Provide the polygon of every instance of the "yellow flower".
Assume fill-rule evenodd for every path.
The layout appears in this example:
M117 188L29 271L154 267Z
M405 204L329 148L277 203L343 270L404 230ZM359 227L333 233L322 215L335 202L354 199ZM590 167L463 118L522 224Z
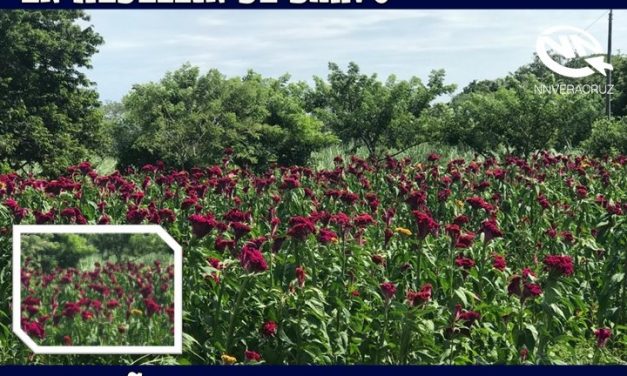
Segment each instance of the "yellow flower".
M131 314L134 316L140 316L142 315L142 311L138 309L135 308L131 310Z
M464 206L464 202L460 200L455 200L456 207L457 205L460 208Z
M396 232L403 235L407 236L411 236L412 234L413 233L409 230L410 229L399 227L395 229Z
M238 360L234 357L226 354L223 354L221 357L223 363L229 365L235 364L237 361Z

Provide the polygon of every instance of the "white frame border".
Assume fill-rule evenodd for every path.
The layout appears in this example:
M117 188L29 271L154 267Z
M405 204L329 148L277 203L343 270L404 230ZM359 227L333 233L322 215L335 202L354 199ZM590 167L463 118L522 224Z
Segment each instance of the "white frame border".
M12 313L13 317L12 328L14 333L36 354L182 354L182 247L160 225L13 225L13 292ZM44 233L105 234L156 234L174 251L174 346L40 346L23 331L21 325L21 234L42 234Z

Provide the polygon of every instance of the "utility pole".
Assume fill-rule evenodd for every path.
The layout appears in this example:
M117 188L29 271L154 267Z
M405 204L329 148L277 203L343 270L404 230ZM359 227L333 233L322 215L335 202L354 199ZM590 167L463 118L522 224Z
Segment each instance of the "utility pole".
M607 69L606 84L606 99L605 97L606 105L606 114L610 119L612 115L611 108L611 97L610 88L612 84L612 71ZM607 59L607 63L611 65L612 45L612 29L613 13L612 9L610 9L608 21L608 40Z

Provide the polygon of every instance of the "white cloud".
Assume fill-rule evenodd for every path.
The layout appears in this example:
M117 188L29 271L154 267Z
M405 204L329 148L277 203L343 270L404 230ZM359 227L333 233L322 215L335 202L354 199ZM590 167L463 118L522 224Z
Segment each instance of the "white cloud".
M229 11L225 10L191 11L97 11L91 12L95 30L102 34L107 43L94 60L94 69L88 73L98 83L103 99L119 99L135 83L159 79L166 71L175 69L187 61L204 69L217 68L227 75L240 75L253 68L263 74L277 76L286 72L292 73L295 79L308 80L314 75L326 76L328 61L344 64L355 60L365 72L395 73L402 79L413 75L425 76L430 69L445 68L451 79L462 86L473 79L498 77L530 61L536 36L547 27L557 24L569 24L586 27L603 13L599 10L577 11L550 10L546 11L465 10L305 11ZM615 11L615 49L627 50L627 40L621 37L627 30L627 11ZM606 36L605 19L601 18L589 30L601 40Z

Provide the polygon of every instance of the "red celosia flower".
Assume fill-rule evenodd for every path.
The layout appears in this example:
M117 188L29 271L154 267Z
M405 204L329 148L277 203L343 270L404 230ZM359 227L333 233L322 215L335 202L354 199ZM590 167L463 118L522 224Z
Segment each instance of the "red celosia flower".
M356 194L352 192L346 191L341 191L339 195L340 200L341 200L347 204L352 205L357 201L359 200L359 195Z
M108 309L114 309L118 307L119 307L120 303L117 300L113 299L109 301L108 301L106 305Z
M386 262L384 257L380 255L376 254L375 254L371 256L371 260L377 265L385 266Z
M127 222L131 224L139 224L144 221L144 219L148 216L149 212L146 209L142 208L133 208L129 209L126 215Z
M318 233L318 237L317 238L320 243L326 245L337 242L338 240L338 235L333 231L329 229L325 228L321 228Z
M459 267L466 269L470 269L475 266L475 262L473 259L465 257L461 255L458 255L455 260L455 264Z
M280 186L280 189L287 190L299 188L301 184L297 177L289 176L283 178L282 183Z
M34 321L28 321L27 319L23 318L21 323L22 327L22 328L29 336L33 336L42 339L45 337L45 331L44 327L41 323Z
M471 326L474 322L480 319L481 317L480 313L473 311L462 309L460 304L457 304L456 307L455 316L455 320L458 321L464 321L467 326Z
M473 209L483 209L488 212L490 212L495 209L492 205L487 202L482 198L477 196L467 198L466 201Z
M306 276L305 270L303 266L298 266L297 268L296 266L295 272L298 283L301 288L303 287L305 282Z
M196 238L201 238L209 234L216 225L216 222L214 216L210 214L203 215L197 214L193 214L188 218L191 223L192 227L192 232Z
M470 219L469 218L468 216L464 215L459 215L461 216L457 216L453 221L453 223L459 226L463 226L463 225L468 223Z
M445 230L448 235L450 236L453 241L455 241L460 234L461 232L460 226L456 224L449 224L445 226Z
M287 235L297 240L304 241L311 234L315 233L316 229L313 221L309 218L300 216L290 218L289 223L290 227L287 232Z
M396 292L396 288L397 289L395 284L391 282L384 282L380 284L380 289L383 296L386 302L390 301L394 296Z
M240 259L240 263L245 270L249 272L261 272L266 271L268 267L265 259L260 251L251 244L246 244L242 249L239 257Z
M100 225L105 225L110 224L111 220L110 217L104 214L98 219L97 223Z
M427 156L427 160L431 162L435 162L439 160L440 160L441 156L436 153L432 152Z
M208 259L209 264L215 269L220 270L224 267L223 266L220 260L212 257Z
M442 189L444 190L440 190L437 195L438 197L438 201L443 202L447 201L450 196L452 193L453 192L449 189Z
M182 201L181 205L181 209L185 210L195 206L196 205L198 201L197 197L193 196L189 197L187 197Z
M524 286L523 293L523 297L527 298L528 297L533 297L540 296L543 292L541 287L539 284L533 283L525 283Z
M145 299L144 300L144 304L146 308L148 315L148 316L152 316L153 314L158 313L160 312L162 307L153 299L151 298L147 298Z
M173 322L174 320L174 316L175 314L174 307L172 306L165 308L165 313L167 314L170 321Z
M527 357L528 357L528 353L529 353L527 348L525 347L524 347L520 349L519 353L520 359L522 362L526 361Z
M244 223L240 222L230 222L230 227L233 231L236 239L239 239L250 232L251 230L250 226Z
M64 304L64 308L62 314L63 316L68 318L72 318L81 311L80 305L78 303L68 302Z
M23 300L23 304L29 306L27 305L33 306L37 306L41 304L41 300L38 298L32 296L28 296Z
M86 310L82 312L81 311L81 316L84 321L87 321L93 319L94 315L94 314L92 311Z
M597 340L597 347L601 348L605 346L608 340L611 338L612 332L610 328L601 328L594 330L594 335L596 336Z
M343 233L347 231L350 226L351 221L349 216L342 212L341 212L331 215L329 222L338 226Z
M224 239L220 237L217 237L215 241L215 247L217 251L223 252L227 249L232 250L235 246L235 241L233 240L228 239Z
M432 293L432 284L424 284L419 291L408 290L407 295L407 300L410 307L421 305L429 301L431 297Z
M269 320L271 321L267 321L262 325L261 330L261 332L264 336L269 337L273 337L277 334L278 326L276 322Z
M502 271L507 267L506 259L501 255L499 255L495 254L494 256L493 254L493 260L492 264L495 269Z
M536 277L535 273L529 268L523 268L521 273L524 279L531 277L529 276Z
M102 303L101 301L97 299L92 299L90 303L90 307L94 309L97 312L101 310L102 308Z
M521 297L522 297L521 283L522 279L519 275L514 275L511 280L507 287L509 296L510 295L515 295Z
M573 234L569 231L562 231L560 235L564 242L565 243L570 245L573 244L575 239Z
M582 199L586 197L588 195L588 191L586 187L581 185L580 185L576 187L576 191L578 198Z
M429 214L416 210L412 212L417 222L418 230L418 237L423 240L429 233L437 237L439 226L438 224Z
M254 351L246 350L245 351L245 357L247 361L258 362L262 359L260 354Z
M498 237L502 237L503 235L502 231L500 230L496 221L496 220L492 219L488 219L482 223L482 232L484 233L486 242Z
M543 209L546 209L550 207L550 203L548 199L542 194L540 194L537 198L537 200L540 205Z
M73 343L72 338L72 337L67 335L63 337L63 344L66 346L72 346Z
M238 208L233 208L228 211L223 215L223 219L226 221L233 222L246 222L250 221L252 217L250 212L243 212L237 209Z
M425 192L421 191L413 191L411 192L410 192L406 201L408 203L412 210L418 210L421 206L426 204L427 196Z
M548 270L559 275L568 276L572 275L574 273L574 269L571 256L562 255L548 255L544 258L543 262Z
M35 315L39 312L39 307L37 306L30 305L26 307L27 312L28 312L31 317Z
M475 233L471 232L467 232L459 235L456 240L455 244L455 248L464 249L471 247L472 244L475 238Z
M153 294L153 286L149 284L145 284L147 285L142 286L140 290L141 295L145 298L146 298Z
M363 228L375 223L375 221L372 217L372 216L366 213L363 213L358 215L353 219L353 224L354 222L355 226Z
M44 213L37 211L34 212L35 220L36 224L43 224L52 223L54 222L55 212L52 208L49 212L45 213Z

